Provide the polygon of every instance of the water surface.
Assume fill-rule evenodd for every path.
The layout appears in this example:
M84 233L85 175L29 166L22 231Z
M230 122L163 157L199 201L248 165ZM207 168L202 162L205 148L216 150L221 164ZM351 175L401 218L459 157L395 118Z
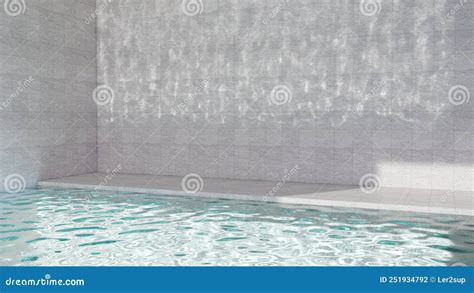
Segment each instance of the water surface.
M311 266L366 265L389 266L474 265L474 218L470 217L327 208L311 208L303 206L286 206L265 203L112 192L93 192L84 190L36 189L17 194L0 194L0 265L232 265L307 265Z

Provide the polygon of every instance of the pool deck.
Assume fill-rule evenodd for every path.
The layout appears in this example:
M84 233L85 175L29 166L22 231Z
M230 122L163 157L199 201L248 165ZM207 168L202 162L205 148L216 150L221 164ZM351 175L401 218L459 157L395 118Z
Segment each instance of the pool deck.
M321 184L289 183L263 181L203 178L203 186L201 191L196 193L184 192L181 185L183 177L123 174L111 175L107 178L105 173L88 174L41 181L37 186L42 187L75 188L114 191L172 195L177 196L191 196L272 202L276 203L321 206L342 207L415 212L474 216L474 192L464 191L433 190L401 188L381 188L376 192L369 194L362 192L358 186ZM277 192L271 194L272 190Z

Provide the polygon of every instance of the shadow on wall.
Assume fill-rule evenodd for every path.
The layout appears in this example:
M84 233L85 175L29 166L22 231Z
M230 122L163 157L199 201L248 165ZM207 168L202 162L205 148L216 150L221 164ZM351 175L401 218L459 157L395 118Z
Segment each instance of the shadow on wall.
M280 4L277 8L263 4L226 2L217 7L207 0L197 14L183 13L181 6L169 2L158 8L152 4L112 4L99 17L99 83L108 86L108 91L99 107L99 171L113 169L119 162L127 173L178 175L197 173L205 177L268 180L279 181L295 164L301 168L291 181L320 183L357 184L365 174L376 174L382 186L466 190L473 191L473 98L474 88L473 11L472 2L458 4L450 1L424 1L420 2L380 1L375 11L367 10L362 1L353 1Z

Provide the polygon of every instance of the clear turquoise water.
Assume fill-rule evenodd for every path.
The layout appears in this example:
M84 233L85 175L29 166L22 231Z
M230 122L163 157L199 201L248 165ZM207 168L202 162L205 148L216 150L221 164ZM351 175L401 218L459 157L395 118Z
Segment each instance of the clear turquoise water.
M285 206L264 203L109 192L93 192L81 190L39 189L26 191L20 194L0 194L0 265L323 265L474 265L474 218L467 217L342 209L312 209L300 206Z

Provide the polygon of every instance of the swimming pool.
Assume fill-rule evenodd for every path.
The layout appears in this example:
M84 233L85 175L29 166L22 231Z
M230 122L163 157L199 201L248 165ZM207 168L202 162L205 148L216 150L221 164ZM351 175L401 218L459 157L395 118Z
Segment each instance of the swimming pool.
M33 189L17 194L0 194L0 265L182 265L262 265L304 265L315 266L371 265L384 266L474 265L474 218L456 216L344 209L334 209L299 206L285 206L266 203L186 197L181 197L66 189Z

